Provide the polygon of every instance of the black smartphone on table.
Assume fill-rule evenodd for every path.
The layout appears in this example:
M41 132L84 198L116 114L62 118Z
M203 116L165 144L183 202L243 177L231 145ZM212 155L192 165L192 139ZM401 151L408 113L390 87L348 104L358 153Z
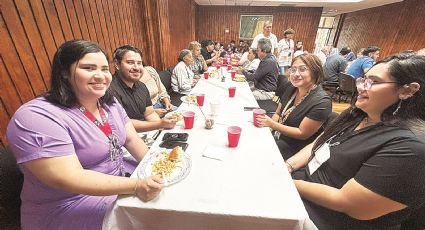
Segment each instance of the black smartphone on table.
M159 145L161 148L172 149L176 147L179 146L183 149L184 152L187 149L188 145L188 143L177 141L164 141Z
M188 133L165 133L162 139L164 141L178 141L183 142L187 141L188 137Z

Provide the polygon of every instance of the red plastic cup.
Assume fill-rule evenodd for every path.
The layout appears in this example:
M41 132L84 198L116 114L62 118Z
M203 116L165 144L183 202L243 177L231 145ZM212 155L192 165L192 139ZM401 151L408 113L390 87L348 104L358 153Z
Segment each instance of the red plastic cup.
M236 71L231 71L231 78L234 79L236 74Z
M194 119L195 113L191 111L186 111L188 112L184 112L183 115L185 127L185 129L192 129L194 124Z
M228 137L229 147L237 147L240 137L241 132L241 128L237 126L230 126L227 131L228 133Z
M204 72L203 75L205 80L206 78L206 81L209 77L209 73L208 72Z
M199 106L203 106L204 102L205 94L196 94L197 102L197 103Z
M258 115L265 115L266 111L263 109L254 109L253 112L253 122L256 127L259 127L259 125L256 118L257 118Z
M232 65L228 64L230 65L227 65L227 70L231 70L232 69Z
M234 97L235 95L236 87L230 87L228 88L229 92L229 97Z
M225 58L223 58L223 64L227 64L227 59Z
M221 67L221 65L220 64L216 64L216 66L215 66L218 71Z

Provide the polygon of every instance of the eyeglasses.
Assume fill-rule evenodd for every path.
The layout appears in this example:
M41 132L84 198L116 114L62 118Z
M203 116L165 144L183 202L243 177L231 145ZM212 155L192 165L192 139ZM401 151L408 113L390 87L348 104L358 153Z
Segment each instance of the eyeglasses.
M297 71L298 69L299 73L303 73L307 71L308 70L310 70L305 66L301 66L297 67L292 67L288 69L291 74L295 74Z
M372 86L373 85L377 84L392 83L399 83L395 81L379 82L374 82L372 79L368 78L357 78L356 81L356 88L363 87L364 90L370 90Z

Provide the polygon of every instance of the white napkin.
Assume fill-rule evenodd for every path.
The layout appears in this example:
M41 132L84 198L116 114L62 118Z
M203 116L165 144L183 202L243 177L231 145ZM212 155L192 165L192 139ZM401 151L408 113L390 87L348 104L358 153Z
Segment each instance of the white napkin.
M216 160L223 161L224 158L227 151L227 149L211 145L208 145L205 149L202 155L204 157Z

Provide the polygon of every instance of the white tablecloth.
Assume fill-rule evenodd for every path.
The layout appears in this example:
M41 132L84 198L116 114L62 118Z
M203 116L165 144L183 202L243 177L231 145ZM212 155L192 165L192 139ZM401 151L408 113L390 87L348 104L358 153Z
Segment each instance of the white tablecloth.
M194 129L187 130L182 126L177 126L172 130L168 130L162 133L149 152L154 152L165 132L185 132L189 133L187 153L192 158L192 166L190 174L183 180L178 183L165 188L158 197L152 201L146 203L134 196L119 196L112 209L107 214L104 221L103 229L180 229L184 230L197 229L281 229L314 229L309 224L308 215L298 194L273 138L268 128L257 128L252 123L252 111L243 111L244 106L258 106L246 82L238 83L230 81L221 82L217 79L201 79L191 93L206 93L205 100L202 109L207 116L210 112L209 101L214 100L222 100L220 111L218 115L214 117L217 123L211 131L204 128L204 119L197 105L183 103L178 110L190 110L196 113ZM234 148L227 147L227 125L236 125L241 127L242 131L238 147ZM208 158L202 156L205 150L211 148L219 150L223 155L221 161ZM228 97L228 86L237 86L236 95L233 99Z

